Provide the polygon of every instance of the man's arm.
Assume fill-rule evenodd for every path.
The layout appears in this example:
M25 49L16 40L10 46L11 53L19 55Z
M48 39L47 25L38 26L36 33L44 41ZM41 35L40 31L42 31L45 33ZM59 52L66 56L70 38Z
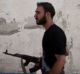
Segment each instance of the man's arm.
M65 55L55 55L57 59L56 63L54 65L51 70L49 74L60 74L63 68L65 63L66 57Z

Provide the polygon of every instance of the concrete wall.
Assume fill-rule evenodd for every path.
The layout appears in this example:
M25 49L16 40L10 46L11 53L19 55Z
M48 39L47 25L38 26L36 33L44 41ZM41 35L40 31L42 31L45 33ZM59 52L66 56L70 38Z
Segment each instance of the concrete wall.
M42 0L11 0L0 0L0 17L2 17L6 19L7 23L13 23L11 22L15 17L15 21L18 22L18 26L15 27L19 27L19 32L9 35L0 35L0 72L22 72L21 66L20 64L20 60L19 58L15 58L10 56L7 56L2 53L3 52L7 49L12 53L20 53L27 54L35 56L41 56L42 52L41 42L44 31L44 29L42 28L37 28L37 26L34 30L33 27L34 26L36 25L34 20L33 18L36 6L36 2L39 1L44 1ZM80 31L79 33L80 27L80 21L79 23L80 17L80 0L51 0L46 0L48 1L52 3L55 7L56 11L56 15L54 19L55 23L61 27L65 32L68 40L67 45L67 47L70 51L70 53L66 60L67 60L65 67L66 74L76 74L74 73L80 74L80 63L79 58L80 60L80 53L79 55L80 49ZM24 30L24 26L25 24L26 28ZM5 25L4 25L2 26L7 26ZM31 28L28 27L30 26Z

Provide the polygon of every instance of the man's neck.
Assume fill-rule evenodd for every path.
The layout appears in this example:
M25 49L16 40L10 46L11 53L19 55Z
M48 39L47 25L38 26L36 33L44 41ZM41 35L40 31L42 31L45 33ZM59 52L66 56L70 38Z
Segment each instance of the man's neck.
M49 21L44 25L44 26L47 31L53 24L53 20Z

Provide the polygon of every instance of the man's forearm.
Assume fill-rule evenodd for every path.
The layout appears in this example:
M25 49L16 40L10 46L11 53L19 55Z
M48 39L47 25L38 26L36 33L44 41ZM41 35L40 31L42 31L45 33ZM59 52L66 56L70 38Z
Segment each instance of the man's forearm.
M64 55L60 57L59 57L54 65L51 70L49 74L60 74L64 66L65 62L65 56Z

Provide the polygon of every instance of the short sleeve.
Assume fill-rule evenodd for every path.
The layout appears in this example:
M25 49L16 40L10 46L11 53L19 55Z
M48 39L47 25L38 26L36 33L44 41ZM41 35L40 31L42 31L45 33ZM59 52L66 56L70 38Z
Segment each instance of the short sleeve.
M66 54L66 37L64 33L59 33L61 34L56 35L55 46L55 54L64 55Z

